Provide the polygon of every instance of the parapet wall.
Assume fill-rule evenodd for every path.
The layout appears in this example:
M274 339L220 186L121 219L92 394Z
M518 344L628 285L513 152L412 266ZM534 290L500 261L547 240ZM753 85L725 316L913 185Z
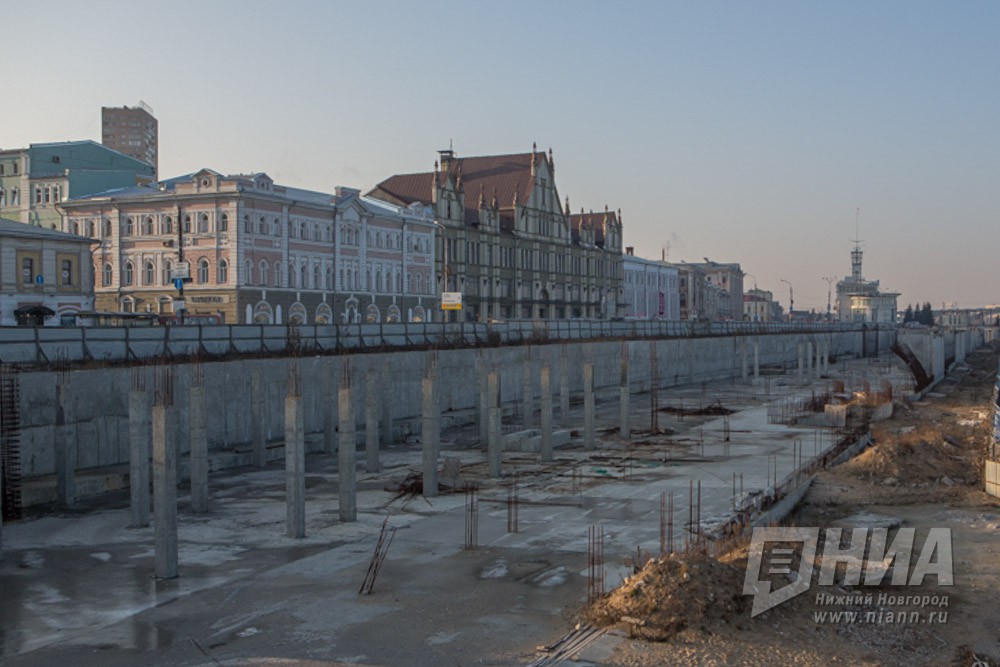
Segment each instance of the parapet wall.
M821 344L834 357L875 353L874 340L863 341L860 330L813 334L794 333L753 336L718 336L656 340L580 342L426 351L392 351L362 354L256 359L240 359L202 364L207 405L209 447L216 450L249 448L254 411L265 414L269 439L281 439L284 432L284 401L290 364L297 364L301 378L306 434L322 433L327 411L337 412L336 393L344 366L349 364L353 382L354 415L360 429L364 422L364 377L370 373L380 373L379 399L388 402L399 432L401 421L421 415L421 380L429 360L436 356L441 412L472 410L478 405L481 367L494 367L500 372L502 401L507 405L521 399L524 368L532 373L534 396L538 395L539 370L544 363L552 366L552 393L558 397L563 364L572 394L582 392L581 370L585 362L593 361L596 391L620 387L622 348L628 352L631 391L649 391L653 377L664 387L753 375L755 350L759 366L795 369L801 351ZM133 379L133 368L120 366L62 372L64 394L61 419L57 420L57 371L27 371L20 373L21 469L24 478L55 473L55 437L75 438L78 470L128 462L128 398ZM175 375L174 401L182 454L187 452L188 395L193 365L183 363L172 365ZM261 374L265 397L262 405L252 405L251 378L256 370ZM893 331L881 331L877 349L884 353L894 341ZM146 387L153 388L153 367L145 366ZM654 347L657 368L654 374L651 361Z

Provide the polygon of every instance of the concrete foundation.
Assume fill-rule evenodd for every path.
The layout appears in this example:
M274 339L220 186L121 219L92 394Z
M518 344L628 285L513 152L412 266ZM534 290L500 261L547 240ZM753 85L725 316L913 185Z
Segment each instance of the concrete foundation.
M178 576L178 533L176 495L176 467L177 445L174 435L174 417L171 410L165 405L158 404L153 406L151 425L152 437L154 508L155 574L157 578L170 579Z
M553 460L553 441L552 436L553 424L551 384L551 368L547 364L540 369L540 430L540 460L547 462Z
M380 471L379 450L379 427L378 423L381 404L389 401L378 401L378 372L370 367L365 380L365 432L366 468L367 472L376 472Z
M522 422L525 429L532 428L533 424L534 409L533 396L533 380L534 368L531 357L530 348L525 346L524 358L521 367L522 371L522 404L521 408L522 416Z
M129 394L129 433L130 447L129 464L131 527L136 528L149 526L150 521L150 466L151 446L150 413L148 394L143 390L131 390Z
M194 513L206 513L208 509L208 446L206 429L207 425L205 406L205 390L203 385L192 385L189 392L189 416L191 508Z
M563 344L560 348L560 422L564 427L569 424L570 386L569 361L567 347Z
M381 443L386 446L394 444L393 431L393 421L394 417L393 402L390 400L379 400L378 402L381 406L381 426L379 430ZM379 375L383 396L388 396L392 395L393 381L392 371L386 366Z
M499 478L502 474L501 415L499 403L500 392L499 375L496 370L491 370L488 374L488 396L489 412L488 419L489 423L488 430L488 461L489 475L494 478Z
M422 400L423 408L421 441L422 456L423 494L426 497L435 497L439 494L438 481L438 456L440 444L440 409L436 393L436 364L432 359L422 382Z
M596 439L595 425L596 421L595 409L596 411L594 385L594 363L588 362L583 365L584 416L584 442L586 447L590 448L594 447Z
M342 522L352 522L357 520L356 446L355 424L351 400L351 382L347 365L341 376L338 392L339 435L338 440L338 473L339 517Z
M619 433L621 437L626 439L630 438L630 397L631 389L629 379L629 360L627 347L623 347L621 361L621 371L619 396L620 412L620 420Z
M285 398L285 459L286 481L286 518L287 536L291 538L302 538L306 537L305 524L305 453L302 397L291 393Z
M255 466L259 468L265 467L267 460L267 415L269 414L263 380L259 368L254 368L251 374L251 385L250 398L251 404L250 413L252 421L252 445Z
M337 449L337 426L338 404L336 381L336 361L331 357L322 365L323 375L321 385L323 389L322 395L323 433L323 452L331 456Z
M56 455L57 497L59 506L63 508L70 508L75 505L76 497L77 443L71 428L67 426L69 405L72 394L68 374L56 380L55 450Z

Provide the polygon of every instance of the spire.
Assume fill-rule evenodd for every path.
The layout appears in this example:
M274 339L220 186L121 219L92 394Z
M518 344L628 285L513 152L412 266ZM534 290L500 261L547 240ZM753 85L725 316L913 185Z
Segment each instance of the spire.
M463 185L462 180L463 182L462 165L460 161L457 168L456 185L456 189L460 191L464 190L463 189Z
M530 165L530 173L533 177L536 173L536 167L537 145L533 141L532 150Z
M565 201L565 211L567 216L571 215L571 211L569 198L567 194Z
M513 200L513 204L515 207L519 205L519 196L520 184L519 180L516 184Z
M496 187L494 186L492 191L491 206L494 210L498 209L499 205L498 197L497 196Z
M480 209L484 209L486 206L484 187L482 182L480 186L480 191L478 205Z
M550 146L548 152L548 156L549 164L550 168L555 166L554 165L553 152L551 147Z

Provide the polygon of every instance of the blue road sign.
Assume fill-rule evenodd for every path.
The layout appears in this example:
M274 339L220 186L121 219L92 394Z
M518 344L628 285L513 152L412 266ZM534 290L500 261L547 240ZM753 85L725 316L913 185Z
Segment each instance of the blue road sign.
M35 279L35 283L40 286L43 285L44 281L44 277L41 275L37 275Z
M180 290L183 286L183 281L181 278L177 278L173 281L176 289Z

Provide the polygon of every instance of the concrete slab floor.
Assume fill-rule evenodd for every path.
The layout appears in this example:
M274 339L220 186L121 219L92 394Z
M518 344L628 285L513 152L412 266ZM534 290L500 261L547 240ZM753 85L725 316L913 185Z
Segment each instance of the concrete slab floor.
M536 648L568 632L587 597L587 527L604 526L607 588L619 584L637 550L659 552L660 493L674 493L674 544L683 543L692 481L702 481L702 524L720 521L732 514L733 474L742 475L745 493L761 489L792 470L794 449L809 457L835 442L828 430L768 424L767 401L822 389L826 379L803 384L791 374L762 378L755 384L710 383L659 390L659 404L692 407L716 402L738 411L727 417L693 417L659 412L659 427L672 435L649 435L649 394L631 396L632 441L618 438L617 387L599 394L596 424L602 436L595 451L582 450L582 406L572 406L568 426L581 432L546 465L535 454L505 453L503 480L490 480L476 425L445 430L441 456L461 459L463 469L457 481L441 476L441 483L479 486L478 549L465 552L465 495L460 493L395 500L383 487L421 466L419 443L383 449L382 471L371 475L358 465L358 522L339 522L336 456L314 455L307 459L305 539L286 538L284 470L279 461L263 469L217 473L210 478L209 515L194 515L184 485L179 498L180 578L166 582L153 579L153 528L130 529L126 490L85 502L74 512L41 515L5 525L0 560L0 659L6 665L258 664L491 665L520 665L532 661ZM371 596L358 596L385 516L397 530ZM832 365L831 376L863 373L906 380L900 368L861 360ZM507 496L515 472L518 480L518 533L507 533Z

